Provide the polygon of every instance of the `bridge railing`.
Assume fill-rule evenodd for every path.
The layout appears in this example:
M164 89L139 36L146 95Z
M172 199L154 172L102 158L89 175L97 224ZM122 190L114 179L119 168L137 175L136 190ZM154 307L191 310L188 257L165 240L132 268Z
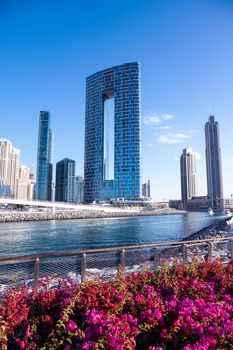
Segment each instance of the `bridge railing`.
M107 281L115 277L120 268L124 273L139 272L148 269L152 271L159 269L165 260L172 264L175 259L182 263L186 263L190 261L195 257L202 261L209 259L211 260L219 258L226 264L233 258L233 238L227 237L228 238L209 239L175 242L168 242L156 244L150 244L86 250L77 250L65 252L61 252L0 259L0 293L14 286L25 285L34 286L39 289L42 282L50 275L50 287L59 285L61 279L70 280L77 283L84 282L99 276L102 280Z

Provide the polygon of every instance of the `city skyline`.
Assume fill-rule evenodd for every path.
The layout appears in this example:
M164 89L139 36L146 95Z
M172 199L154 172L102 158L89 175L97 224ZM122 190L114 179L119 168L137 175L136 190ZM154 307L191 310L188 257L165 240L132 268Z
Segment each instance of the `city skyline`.
M53 128L55 135L55 155L54 164L60 159L68 157L76 161L78 174L83 174L85 85L86 76L107 67L131 61L140 61L142 68L142 182L151 180L152 197L156 200L160 200L180 197L179 158L181 148L190 147L196 150L201 157L197 162L197 172L200 179L199 194L207 195L205 168L205 141L203 127L209 114L214 114L221 125L221 139L224 193L226 197L232 193L233 151L229 144L231 137L230 123L233 106L231 94L233 87L233 50L231 40L233 33L233 5L228 1L219 1L202 3L191 1L187 4L184 0L175 5L168 1L147 1L143 2L135 1L133 7L122 1L117 2L117 6L110 5L108 9L91 1L91 6L68 1L65 5L57 4L54 12L53 0L49 5L43 0L35 7L27 1L24 6L4 4L0 13L0 38L2 43L0 92L1 104L1 136L10 140L21 150L22 162L36 171L36 155L37 123L39 110L48 109L53 117ZM216 107L211 111L213 102ZM170 178L171 172L173 176L172 182Z

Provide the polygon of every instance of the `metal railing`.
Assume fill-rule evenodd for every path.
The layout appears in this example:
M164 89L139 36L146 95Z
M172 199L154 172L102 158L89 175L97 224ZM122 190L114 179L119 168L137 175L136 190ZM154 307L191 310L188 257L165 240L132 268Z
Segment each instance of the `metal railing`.
M29 285L34 286L38 289L41 280L49 276L53 276L50 280L50 287L59 285L59 279L72 280L77 283L85 282L98 276L102 279L107 281L115 277L119 269L125 273L140 272L146 268L152 270L158 270L165 260L172 264L175 257L181 263L186 263L197 257L202 261L210 259L220 258L224 263L228 263L233 257L233 237L206 239L177 242L170 242L151 244L84 250L78 250L46 254L32 255L0 259L0 293L14 286L25 285Z

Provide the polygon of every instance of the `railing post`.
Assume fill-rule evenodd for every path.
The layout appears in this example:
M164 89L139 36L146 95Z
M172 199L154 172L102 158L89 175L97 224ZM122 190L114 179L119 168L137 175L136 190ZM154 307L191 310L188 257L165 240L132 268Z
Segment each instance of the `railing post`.
M212 261L213 249L213 243L212 242L208 242L208 260Z
M121 252L120 259L120 265L123 272L125 271L125 251L124 248Z
M188 248L186 244L183 244L183 263L186 264L187 262L187 248Z
M40 260L38 257L35 262L34 271L34 284L36 291L37 294L39 290L39 283L38 285L39 279L39 274L40 264Z
M231 259L233 259L233 239L231 239L230 242L230 246L231 248L230 247L231 251Z
M82 256L82 260L81 271L81 281L82 283L85 282L86 276L86 254L85 252Z
M154 271L158 271L159 265L159 257L158 250L155 246L154 251Z

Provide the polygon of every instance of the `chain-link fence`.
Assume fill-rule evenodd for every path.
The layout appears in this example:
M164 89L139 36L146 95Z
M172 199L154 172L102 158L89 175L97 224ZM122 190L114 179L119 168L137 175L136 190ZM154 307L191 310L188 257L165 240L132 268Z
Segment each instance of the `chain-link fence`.
M76 251L35 256L31 256L16 258L0 259L0 293L14 286L25 285L37 286L42 282L49 278L49 288L59 286L61 280L70 281L78 283L99 277L105 282L115 277L120 270L126 273L140 272L146 269L152 270L158 270L162 263L166 261L171 264L176 260L181 263L186 263L190 261L195 257L202 261L219 258L226 264L233 258L233 238L221 238L219 239L211 239L190 241L153 244L138 246L122 247L81 251Z

